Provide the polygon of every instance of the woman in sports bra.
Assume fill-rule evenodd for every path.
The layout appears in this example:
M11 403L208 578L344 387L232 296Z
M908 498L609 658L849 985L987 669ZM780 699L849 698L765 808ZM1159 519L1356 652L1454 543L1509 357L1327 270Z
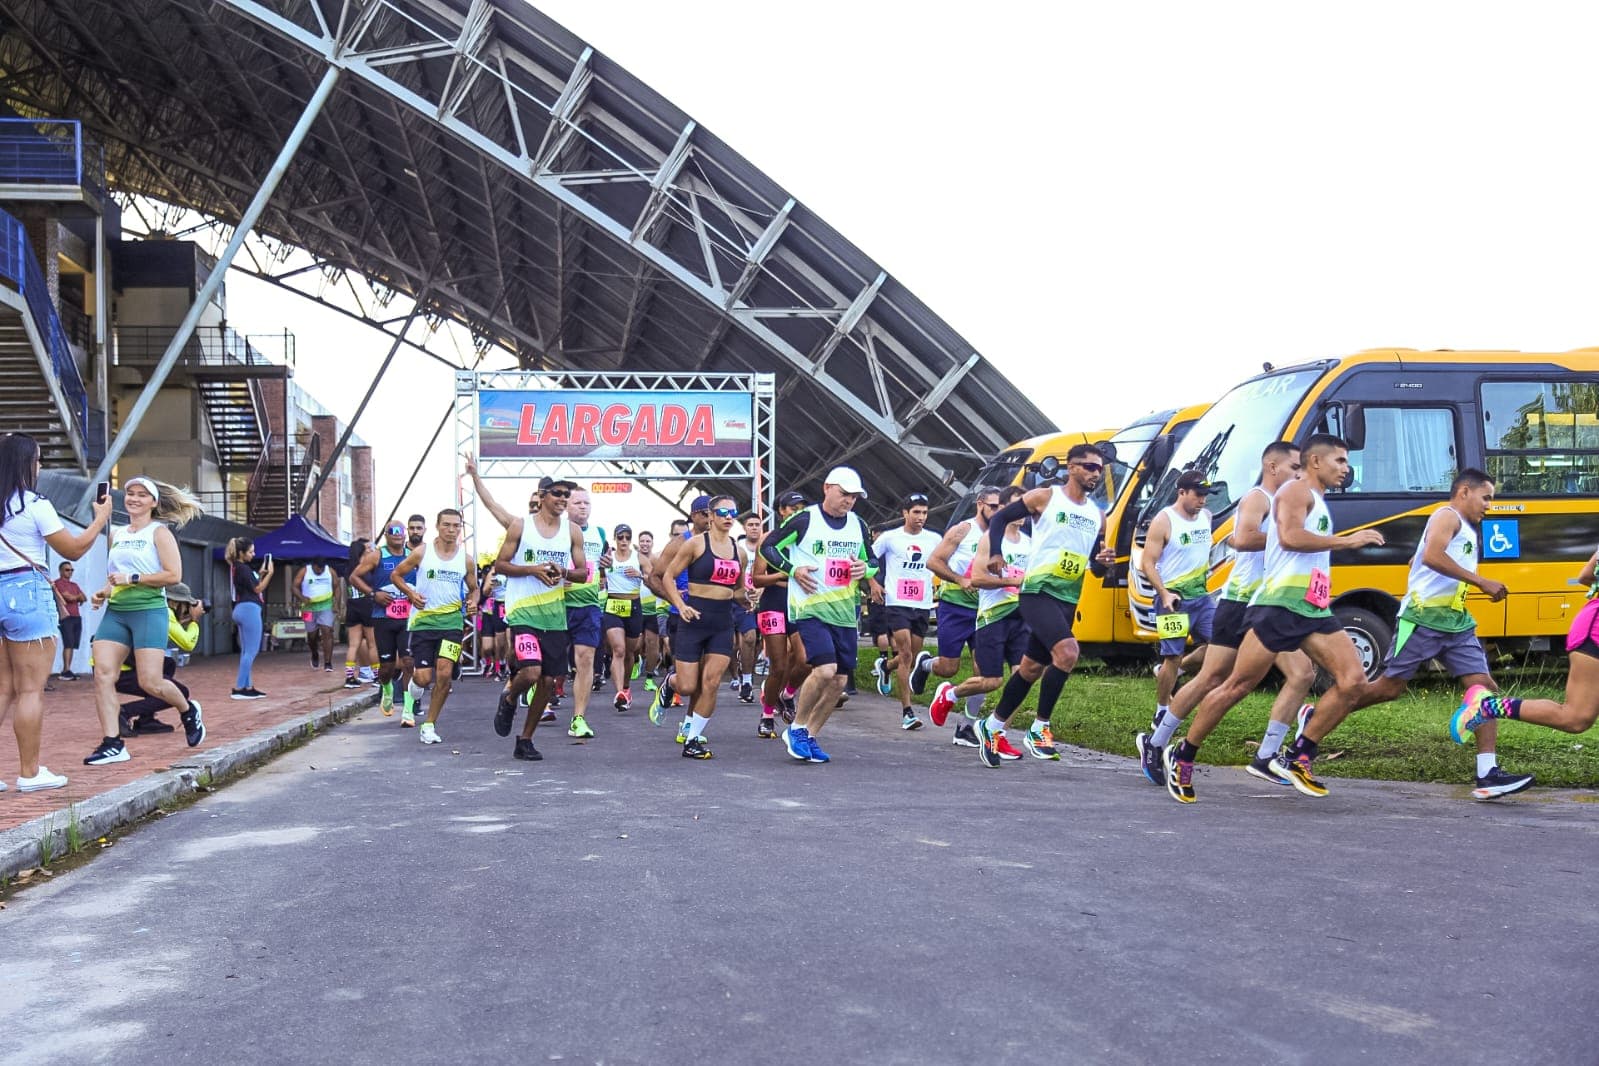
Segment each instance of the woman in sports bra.
M732 532L739 512L731 496L712 497L710 528L675 553L661 583L681 619L673 649L676 669L661 686L660 699L668 703L674 690L688 699L691 712L683 732L683 757L705 759L713 757L702 733L714 711L717 693L733 652L733 600L744 595L743 577L748 559ZM688 580L686 593L677 589L677 574L685 572Z

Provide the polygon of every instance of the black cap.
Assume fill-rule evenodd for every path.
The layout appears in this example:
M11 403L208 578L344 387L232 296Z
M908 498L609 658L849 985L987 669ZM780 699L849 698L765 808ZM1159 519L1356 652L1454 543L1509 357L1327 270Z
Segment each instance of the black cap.
M541 494L553 488L561 487L565 487L570 490L575 490L579 487L575 482L564 479L558 479L547 476L540 479L538 490Z
M787 491L776 498L775 507L805 506L807 501L804 495L797 491Z
M612 531L613 535L627 534L631 535L633 531L631 526L624 523L616 525Z
M1178 492L1193 491L1207 496L1221 490L1217 487L1212 485L1200 471L1194 470L1187 470L1180 475L1177 485Z

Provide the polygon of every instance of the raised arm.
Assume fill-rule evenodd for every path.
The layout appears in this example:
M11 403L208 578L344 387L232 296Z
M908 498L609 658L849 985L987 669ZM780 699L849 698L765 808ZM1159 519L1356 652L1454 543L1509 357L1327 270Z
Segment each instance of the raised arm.
M475 495L484 506L505 529L509 530L510 525L517 517L494 500L478 473L475 457L464 456L466 470L471 478Z

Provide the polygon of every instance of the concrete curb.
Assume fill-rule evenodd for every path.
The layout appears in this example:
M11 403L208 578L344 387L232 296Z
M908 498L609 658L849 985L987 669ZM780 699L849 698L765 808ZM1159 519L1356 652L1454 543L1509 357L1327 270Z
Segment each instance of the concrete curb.
M67 854L70 836L76 835L81 845L136 822L168 803L189 795L200 785L212 786L264 763L299 740L349 719L352 715L377 703L378 692L369 690L217 748L197 752L156 773L0 833L0 877L10 877L25 869L40 866L45 852L57 858Z

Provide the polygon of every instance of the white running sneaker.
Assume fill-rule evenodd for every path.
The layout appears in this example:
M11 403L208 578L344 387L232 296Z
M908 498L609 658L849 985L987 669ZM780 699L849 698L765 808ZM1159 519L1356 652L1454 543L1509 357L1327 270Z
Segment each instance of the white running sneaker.
M432 722L424 722L421 726L419 732L419 739L422 744L435 744L440 743L442 738L437 733L435 726Z
M18 791L25 793L63 787L68 783L68 777L52 773L47 767L41 765L37 774L32 777L18 777L17 782ZM4 784L0 781L0 790L4 789Z

